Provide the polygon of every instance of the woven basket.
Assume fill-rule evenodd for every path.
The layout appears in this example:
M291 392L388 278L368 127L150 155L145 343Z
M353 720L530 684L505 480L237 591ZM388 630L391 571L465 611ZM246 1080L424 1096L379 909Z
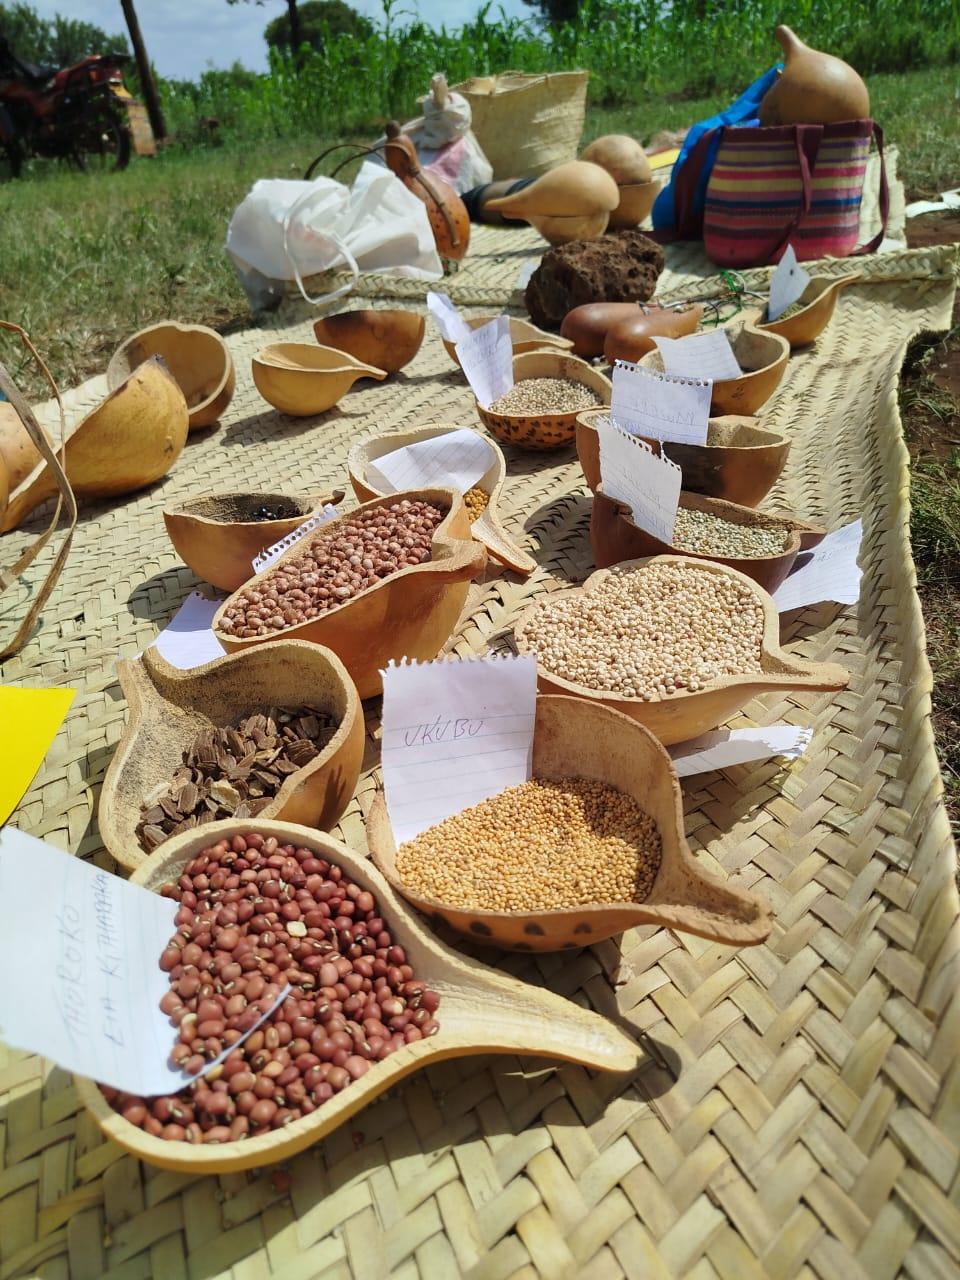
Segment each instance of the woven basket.
M574 71L551 74L534 74L509 71L492 76L475 77L453 87L470 102L472 113L472 130L493 168L493 179L539 175L559 164L576 158L584 123L588 72Z

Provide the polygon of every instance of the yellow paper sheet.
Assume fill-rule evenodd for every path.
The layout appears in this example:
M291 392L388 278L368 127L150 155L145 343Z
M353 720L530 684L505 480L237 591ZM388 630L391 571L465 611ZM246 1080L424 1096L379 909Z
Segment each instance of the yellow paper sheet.
M63 688L35 689L0 686L0 825L6 822L26 792L68 711L76 693L75 689Z
M675 148L650 156L649 161L651 168L655 170L669 166L675 163L680 153L680 148Z

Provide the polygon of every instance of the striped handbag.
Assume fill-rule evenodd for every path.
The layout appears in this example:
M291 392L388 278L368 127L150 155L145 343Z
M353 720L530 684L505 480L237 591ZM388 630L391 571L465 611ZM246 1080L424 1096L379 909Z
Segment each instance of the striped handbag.
M763 265L778 261L789 241L801 261L830 256L841 257L874 251L883 238L889 210L889 196L884 165L882 130L870 119L819 125L723 128L707 186L703 218L703 240L708 257L719 266L736 268ZM881 230L869 243L856 248L865 168L872 138L876 139L881 160L880 179ZM692 180L699 166L695 153L686 167ZM712 134L707 134L696 147L707 152Z

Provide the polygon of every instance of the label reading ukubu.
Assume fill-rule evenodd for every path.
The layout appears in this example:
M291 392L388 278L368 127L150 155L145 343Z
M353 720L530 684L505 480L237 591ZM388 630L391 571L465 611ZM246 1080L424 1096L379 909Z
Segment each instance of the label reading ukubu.
M7 1044L45 1056L67 1070L139 1096L173 1093L194 1079L168 1063L177 1032L158 1004L170 986L168 975L159 968L159 959L174 931L178 904L8 826L0 832L0 901L17 904L15 911L8 911L0 938L0 969L8 978L0 995L0 1036ZM284 997L286 987L265 1017Z
M810 277L797 261L795 250L791 243L786 249L775 269L771 277L766 319L769 323L776 320L794 303L799 300L810 281Z
M670 375L698 379L727 380L741 377L742 371L735 356L726 329L718 329L675 339L664 337L653 338L663 358L664 372Z
M336 517L339 513L335 507L326 503L323 508L305 521L295 529L274 544L260 552L251 562L254 573L260 573L271 565L288 549L314 530Z
M510 390L514 384L512 343L508 316L499 316L488 323L473 330L464 338L457 342L457 354L463 371L480 405L486 408Z
M611 421L601 419L597 423L600 446L600 470L604 495L629 505L634 524L665 543L672 544L682 480L681 468L664 456L655 455L648 444L637 436L629 435Z
M412 839L444 819L530 778L536 703L536 656L486 656L473 659L440 659L432 662L391 664L383 672L383 698L381 759L386 804L397 845Z
M617 360L613 367L610 416L617 425L630 434L644 436L658 440L703 445L707 440L712 380L680 378L639 367L636 363Z

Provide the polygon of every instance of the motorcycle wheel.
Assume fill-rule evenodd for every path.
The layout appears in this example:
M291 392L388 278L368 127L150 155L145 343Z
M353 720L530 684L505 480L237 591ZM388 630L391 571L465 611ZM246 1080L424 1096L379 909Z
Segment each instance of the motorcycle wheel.
M73 149L73 159L81 170L95 172L123 170L129 164L131 149L131 137L125 114L121 113L110 97L91 102L77 126L77 134Z
M0 182L18 178L21 173L23 158L21 150L15 139L5 143L0 141Z

